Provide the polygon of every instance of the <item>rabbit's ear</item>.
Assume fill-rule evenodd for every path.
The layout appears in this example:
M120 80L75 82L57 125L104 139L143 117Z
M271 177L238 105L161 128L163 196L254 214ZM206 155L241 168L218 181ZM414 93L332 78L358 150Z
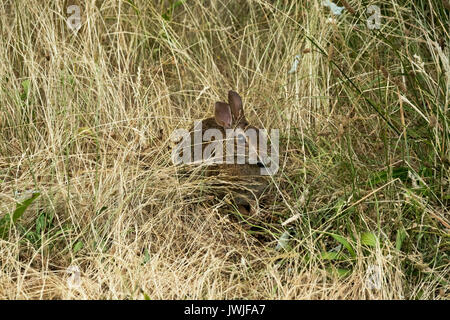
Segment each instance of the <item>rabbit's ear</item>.
M241 96L240 98L239 94L234 91L230 90L228 94L228 101L231 108L232 113L235 119L236 120L240 119L244 114L243 106Z
M230 107L229 105L223 102L216 102L215 105L215 120L218 125L221 126L226 129L227 128L231 128L232 121L232 117Z

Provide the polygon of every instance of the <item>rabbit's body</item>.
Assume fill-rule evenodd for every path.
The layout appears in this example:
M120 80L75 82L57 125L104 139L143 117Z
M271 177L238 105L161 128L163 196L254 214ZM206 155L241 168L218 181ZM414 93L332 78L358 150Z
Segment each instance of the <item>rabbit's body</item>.
M266 180L261 174L261 168L263 166L258 153L255 161L251 164L249 160L250 151L258 152L258 144L238 132L248 132L249 129L254 131L259 140L259 130L248 123L244 115L241 98L237 93L230 91L228 95L229 103L217 102L215 106L215 117L201 120L201 137L204 137L206 130L215 129L222 134L223 139L223 156L222 163L208 163L204 174L211 179L211 185L218 190L215 191L217 197L222 197L227 194L231 194L235 204L239 206L251 206L250 204L256 202L263 192L267 184ZM234 156L232 161L227 160L227 152L226 143L231 140L226 140L226 129L234 129L236 134L232 139L234 150ZM244 163L238 163L237 141L243 144L245 147ZM191 149L194 155L195 137L194 138L196 128L192 127L190 131L191 137ZM201 145L202 156L205 150L214 140L205 142L202 138Z

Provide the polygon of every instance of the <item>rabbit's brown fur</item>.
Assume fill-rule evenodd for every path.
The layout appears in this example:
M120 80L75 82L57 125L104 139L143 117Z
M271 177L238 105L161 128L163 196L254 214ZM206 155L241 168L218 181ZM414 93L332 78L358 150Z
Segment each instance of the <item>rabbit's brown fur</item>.
M236 161L237 156L235 151L235 162L231 164L224 163L220 164L209 164L206 170L206 176L210 177L214 179L213 183L215 187L219 187L216 196L221 197L228 193L232 195L235 204L239 206L247 206L259 199L266 185L265 179L261 174L261 162L254 164L248 163L249 143L245 143L246 160L244 164L238 164ZM225 139L225 129L242 129L244 132L249 129L254 129L259 135L259 131L256 127L249 125L244 115L244 111L241 98L236 92L230 91L228 95L228 104L223 102L217 102L215 106L215 117L206 119L202 121L202 138L206 130L211 129L216 129L220 131ZM190 129L192 146L192 153L194 148L194 127ZM202 147L202 155L205 147L212 142L203 142ZM223 148L223 155L225 160L226 153L225 142Z

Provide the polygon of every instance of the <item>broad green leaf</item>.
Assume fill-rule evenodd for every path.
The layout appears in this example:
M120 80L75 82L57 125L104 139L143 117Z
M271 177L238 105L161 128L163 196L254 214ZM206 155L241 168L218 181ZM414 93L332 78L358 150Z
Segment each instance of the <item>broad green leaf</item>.
M385 170L375 174L368 180L369 184L375 185L381 183L385 183L388 181L389 173L387 170ZM403 182L407 181L409 168L405 167L398 167L392 169L392 177L393 179L398 178Z
M0 238L3 239L4 239L5 235L9 228L10 219L10 215L8 214L5 215L5 216L0 219Z
M10 214L6 214L3 218L0 219L0 238L4 238L5 235L9 229L11 225L12 224L13 224L22 216L25 211L31 204L40 194L41 193L35 192L37 193L33 193L32 197L20 203L16 203L16 208L12 215L12 218Z
M361 243L368 246L372 247L376 247L378 240L377 236L373 233L371 232L366 232L361 234Z
M28 95L30 87L30 80L28 79L23 81L22 80L21 86L22 84L23 92L20 96L23 101L25 101Z
M145 293L143 293L144 297L144 300L151 300L151 298Z
M349 275L352 271L351 269L337 268L338 275L341 277L345 277Z
M39 216L36 220L36 231L39 235L46 227L46 217L44 212L43 214L39 215Z
M146 264L149 260L150 262L150 255L148 250L147 247L144 251L144 257L142 265Z
M340 260L344 259L343 255L341 253L332 251L325 251L321 253L321 258L324 260L331 260L329 261L336 260Z
M16 208L12 216L12 222L14 223L22 216L25 211L38 196L39 198L40 193L38 192L34 193L33 193L32 197L26 200L21 203L16 204Z
M81 250L84 246L83 242L79 241L74 245L73 250L73 252L74 254Z
M327 270L326 271L332 274L336 274L336 272L338 276L342 278L348 276L353 271L350 269L338 268L330 267L325 269Z
M353 248L350 244L348 240L343 237L339 235L330 233L330 234L333 238L344 246L349 252L352 257L356 257L356 254Z
M28 79L26 80L25 80L21 83L25 94L28 94L30 85L30 80Z
M407 234L404 228L400 228L402 229L397 230L396 241L396 249L400 251L404 240L406 238Z

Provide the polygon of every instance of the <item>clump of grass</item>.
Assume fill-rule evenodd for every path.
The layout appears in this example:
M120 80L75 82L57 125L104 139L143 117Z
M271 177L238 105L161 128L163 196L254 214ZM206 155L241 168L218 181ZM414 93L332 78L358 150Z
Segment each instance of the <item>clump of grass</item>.
M0 240L0 298L48 299L52 298L163 299L448 299L449 275L449 90L449 11L445 1L412 2L408 1L335 1L347 9L337 17L314 1L237 1L226 3L197 1L136 1L56 2L3 1L0 5L0 167L0 219L15 210L15 193L38 190L42 193L8 229ZM280 171L272 178L256 219L243 218L226 200L212 199L206 191L209 182L197 176L184 177L171 162L171 133L177 128L189 128L194 120L211 116L213 101L222 100L229 88L241 93L250 121L261 127L280 129ZM75 35L67 26L67 5L80 5L82 27ZM368 5L379 5L382 17L380 29L371 30L366 26ZM79 267L81 283L76 288L67 284L71 266ZM296 58L296 72L289 72Z

